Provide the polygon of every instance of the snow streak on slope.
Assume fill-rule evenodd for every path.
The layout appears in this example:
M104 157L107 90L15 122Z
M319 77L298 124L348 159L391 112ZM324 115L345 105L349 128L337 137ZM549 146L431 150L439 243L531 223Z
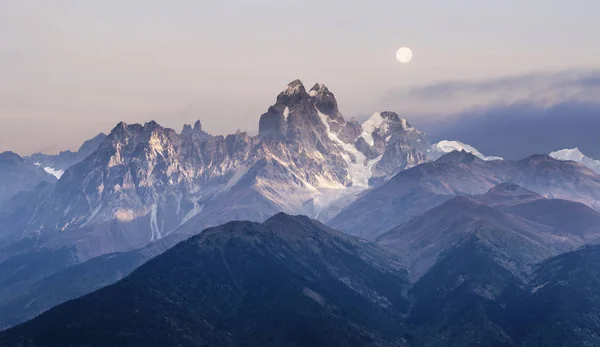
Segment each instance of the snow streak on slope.
M558 160L567 161L574 161L582 164L593 170L598 173L600 173L600 160L596 160L586 156L576 147L572 149L564 149L550 153L549 155L553 158Z
M338 138L336 134L332 133L328 121L328 117L317 110L318 114L326 128L327 133L330 140L337 144L342 150L342 156L348 166L348 171L351 177L352 181L354 187L358 187L369 188L369 180L372 175L372 168L381 158L381 157L368 161L365 155L358 150L354 145L346 143Z
M162 233L161 235L160 229L158 225L157 219L158 207L156 202L152 206L150 219L151 235L151 241L157 240L162 238Z
M450 141L444 140L432 145L429 151L431 158L435 160L447 153L454 151L465 151L471 153L476 156L483 160L488 161L499 160L503 160L503 157L486 156L473 147L467 144L457 141Z

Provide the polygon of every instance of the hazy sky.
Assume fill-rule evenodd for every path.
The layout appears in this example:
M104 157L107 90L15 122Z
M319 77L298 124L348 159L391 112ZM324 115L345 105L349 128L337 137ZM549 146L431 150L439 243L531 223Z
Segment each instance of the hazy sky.
M402 113L418 113L432 104L421 92L439 81L487 80L540 72L600 69L599 23L600 2L593 0L551 1L545 0L509 0L497 1L463 0L410 1L398 0L235 0L0 0L0 151L10 149L25 155L40 150L49 152L75 147L100 131L108 132L118 121L143 122L152 119L179 130L183 124L201 118L206 130L215 134L232 132L238 129L256 131L259 117L289 81L300 77L308 87L318 81L324 83L336 94L342 112L347 116L362 116L388 107ZM395 60L395 51L402 46L410 46L415 54L411 63L401 64ZM451 103L454 108L475 102L463 96ZM417 87L417 94L407 91Z

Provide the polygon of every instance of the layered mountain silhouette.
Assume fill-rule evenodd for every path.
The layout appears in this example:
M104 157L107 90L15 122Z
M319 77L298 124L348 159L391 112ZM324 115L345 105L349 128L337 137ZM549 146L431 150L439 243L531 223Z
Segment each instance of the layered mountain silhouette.
M467 197L455 197L376 238L378 243L396 251L402 257L411 270L411 274L417 278L427 272L445 252L467 239L475 239L485 243L493 252L504 259L504 265L515 273L525 274L534 265L550 257L600 240L600 213L580 203L561 199L548 199L514 184L501 184L494 187L484 194Z
M496 185L502 183L513 183L549 198L560 198L580 202L596 209L600 208L600 176L585 166L571 161L560 161L545 155L534 155L519 161L498 160L494 161L484 161L470 153L454 151L433 162L429 162L403 171L387 182L367 192L328 222L333 227L351 234L371 239L446 201L457 195L476 195L483 194Z
M0 156L29 178L10 185L0 216L0 330L32 320L0 334L0 346L106 345L251 346L278 345L315 346L465 346L469 345L530 346L595 345L598 333L595 286L597 247L600 230L600 175L581 164L536 154L516 162L483 155L473 147L452 140L430 145L426 135L393 112L376 112L364 124L345 119L331 90L319 83L308 91L300 81L292 81L259 119L259 134L253 137L241 131L227 136L213 136L204 131L199 120L178 132L155 123L117 125L109 134L91 139L74 155L20 157L11 153ZM46 172L65 169L58 180Z
M49 155L41 153L35 153L27 157L28 160L44 168L49 172L59 176L68 168L82 161L98 149L99 145L103 142L107 134L101 133L83 143L76 152L70 151L71 150L62 151L58 154L54 155Z
M30 294L47 278L53 278L73 266L101 256L148 249L139 256L146 260L164 250L163 245L173 245L209 227L235 220L263 221L281 211L294 214L303 214L325 220L339 212L360 193L388 179L398 172L428 160L427 151L430 146L424 134L393 112L376 113L364 124L345 120L338 108L336 99L326 86L318 83L308 92L300 81L292 81L260 119L260 134L254 137L242 132L225 136L212 136L204 131L200 122L184 126L180 133L151 121L143 125L119 123L108 135L94 138L77 153L96 145L96 150L84 159L67 168L56 184L42 185L31 191L21 192L0 215L0 233L6 240L0 247L0 263L5 275L0 277L0 301L9 306ZM26 318L54 304L76 296L75 292L70 295L52 296L57 300L37 301L20 310ZM102 273L106 278L81 287L80 295L119 278L113 273ZM125 274L140 263L136 256L124 256L119 272Z
M278 214L261 224L249 222L232 222L206 231L181 243L147 263L116 284L56 307L29 322L0 333L0 343L4 346L59 346L70 345L231 346L461 346L481 344L487 346L537 346L594 345L597 341L598 298L594 290L600 269L600 250L596 247L587 247L550 258L532 267L532 272L520 272L511 265L522 260L516 253L502 252L500 247L490 241L490 234L497 234L496 239L513 239L515 234L500 230L464 234L462 230L447 230L464 237L449 243L426 273L412 284L399 256L379 245L342 234L306 217Z
M23 191L31 191L39 184L43 182L52 183L56 181L56 178L46 172L41 168L29 162L17 154L12 152L4 152L0 154L0 173L2 173L0 180L0 212L13 196Z
M34 346L96 345L201 346L346 346L351 345L394 346L403 345L401 314L409 308L404 293L408 288L407 274L392 255L373 244L338 233L309 218L278 214L261 224L246 222L233 222L211 229L178 245L140 268L119 283L53 309L34 320L1 335L0 342L3 346L21 345Z

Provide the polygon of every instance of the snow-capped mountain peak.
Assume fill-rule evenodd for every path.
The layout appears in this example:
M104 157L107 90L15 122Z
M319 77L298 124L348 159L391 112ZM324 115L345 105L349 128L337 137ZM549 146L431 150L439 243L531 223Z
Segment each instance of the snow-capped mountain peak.
M556 151L550 153L550 156L558 160L567 160L579 162L583 161L586 156L580 151L578 147L574 147L576 148L568 149L564 149Z
M580 149L576 147L571 149L564 149L552 152L549 155L553 158L558 160L567 161L574 161L582 164L595 171L596 172L600 173L600 160L596 160L588 157L579 150Z
M461 152L462 151L468 152L485 161L502 160L504 159L502 157L486 156L473 147L467 144L457 141L453 141L443 140L439 142L434 144L433 144L428 152L433 160L435 160L439 158L445 154L455 151Z

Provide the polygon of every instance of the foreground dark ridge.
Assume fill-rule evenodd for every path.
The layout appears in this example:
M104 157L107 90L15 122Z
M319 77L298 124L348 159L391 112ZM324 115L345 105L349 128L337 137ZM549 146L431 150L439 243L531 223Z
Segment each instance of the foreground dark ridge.
M0 345L10 347L139 345L156 346L468 346L477 344L487 346L538 346L595 345L600 342L596 317L600 312L600 300L592 289L600 287L600 248L595 246L560 255L543 262L526 278L510 266L511 262L520 261L490 242L489 232L503 238L502 230L490 229L488 233L471 233L449 246L430 269L411 287L408 282L407 273L394 254L373 243L341 234L305 217L279 214L262 223L234 222L210 229L178 245L147 263L116 284L59 306L35 319L0 334Z
M234 222L210 229L180 244L136 270L130 276L116 284L76 300L60 305L30 322L3 333L0 337L0 346L126 345L167 346L346 346L350 345L397 346L402 344L401 313L408 309L404 294L408 288L406 271L397 264L394 257L377 246L339 233L305 217L294 217L280 213L264 223Z

